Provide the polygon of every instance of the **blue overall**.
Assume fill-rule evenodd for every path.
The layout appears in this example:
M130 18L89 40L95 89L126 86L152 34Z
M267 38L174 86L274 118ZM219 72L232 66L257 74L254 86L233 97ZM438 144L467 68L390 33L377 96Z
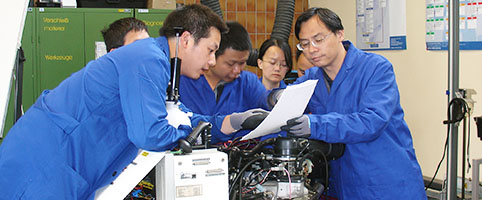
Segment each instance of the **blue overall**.
M178 130L167 123L165 102L166 90L170 76L169 47L165 37L160 37L141 40L120 48L94 61L89 62L83 69L73 74L54 89L44 91L37 101L13 127L0 147L0 186L2 190L1 199L93 199L96 190L112 182L135 157L140 149L159 151L167 150L176 145L178 140L186 136L191 130L182 126Z
M319 80L308 106L311 131L310 139L316 139L331 143L346 143L345 154L340 158L331 162L330 194L341 199L391 199L426 199L421 171L413 147L411 134L404 119L404 113L401 107L399 92L391 63L381 56L361 51L348 41L342 43L348 48L347 53L341 68L333 82L329 93L325 84L322 67L314 67L307 70L305 76L298 78L295 84L311 79Z
M189 109L196 113L208 116L220 116L232 114L234 112L243 112L250 109L257 108L266 108L267 107L265 99L267 92L263 85L258 79L256 75L248 71L242 71L239 77L233 81L228 83L225 83L223 91L216 103L216 97L214 92L211 88L205 77L202 75L199 79L195 80L181 75L181 77L179 89L181 102ZM213 132L212 143L215 143L229 140L246 134L250 131L242 130L234 134L226 135L219 132ZM224 118L216 117L216 119L222 119ZM217 124L221 124L220 120Z
M276 88L272 88L275 89L281 88L279 89L284 89L288 86L286 84L283 80L279 82L281 83L280 84L278 88ZM262 78L264 77L260 77L259 79L262 83Z

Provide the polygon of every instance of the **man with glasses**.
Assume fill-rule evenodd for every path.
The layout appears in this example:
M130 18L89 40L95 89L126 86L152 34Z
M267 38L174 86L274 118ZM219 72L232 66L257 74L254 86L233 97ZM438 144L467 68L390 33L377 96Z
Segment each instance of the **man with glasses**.
M324 8L312 8L305 12L296 20L295 33L300 42L297 47L316 67L308 69L303 77L299 78L295 83L299 83L312 79L320 80L308 105L308 109L310 113L287 121L287 125L281 128L295 136L321 140L330 143L346 143L345 154L340 158L331 162L329 195L342 199L426 199L421 171L413 147L411 135L404 118L404 113L400 104L400 98L392 65L389 61L380 55L364 52L358 49L350 41L344 41L344 31L340 18L333 12Z

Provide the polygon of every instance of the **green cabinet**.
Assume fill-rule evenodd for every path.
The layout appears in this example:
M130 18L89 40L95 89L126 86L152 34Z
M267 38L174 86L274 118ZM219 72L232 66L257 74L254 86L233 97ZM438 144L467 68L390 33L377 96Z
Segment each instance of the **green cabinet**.
M145 22L148 28L149 35L152 37L159 37L159 30L162 26L165 19L172 10L160 9L129 9L107 8L28 8L22 40L22 46L26 60L24 63L23 84L23 108L25 112L36 100L43 90L48 89L53 89L62 81L68 77L73 73L81 69L90 61L95 59L96 42L103 42L101 31L111 23L118 19L126 17L135 17ZM8 108L7 117L4 126L4 136L14 123L14 87L12 87Z
M84 57L84 13L74 8L66 8L62 9L54 8L39 8L37 18L38 48L37 46L39 60L38 67L39 72L38 77L39 90L50 89L55 88L58 84L72 73L79 70L83 67L85 62Z
M38 44L39 68L38 82L40 91L46 89L53 89L63 80L86 65L91 60L95 59L95 41L104 41L100 32L107 25L120 18L133 16L131 9L110 9L88 8L39 8L37 19Z
M172 10L164 9L136 9L135 12L135 17L138 19L142 20L146 25L147 26L150 37L158 37L159 35L159 30L163 25L163 23L165 19Z
M21 45L24 52L25 59L23 73L23 86L22 101L24 112L34 103L36 99L39 94L35 83L37 72L37 65L36 46L37 48L36 39L37 35L35 30L36 30L35 22L36 18L36 10L32 8L28 8L24 29L22 37Z

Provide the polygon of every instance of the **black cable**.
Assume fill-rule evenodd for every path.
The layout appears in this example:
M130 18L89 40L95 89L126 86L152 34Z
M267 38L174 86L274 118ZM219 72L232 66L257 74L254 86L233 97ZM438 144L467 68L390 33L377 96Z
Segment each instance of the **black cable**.
M243 167L235 178L229 190L229 196L231 197L232 195L234 190L233 189L240 178L246 169L253 164L253 163L262 159L262 157L256 157L256 158L250 161ZM233 198L229 198L231 199Z
M459 122L463 119L464 119L465 115L468 111L468 107L467 104L464 99L460 98L453 98L449 103L447 113L448 119L443 121L443 124L453 124ZM455 106L461 106L462 112L460 113L455 113L459 115L453 116L456 119L451 119L451 110L453 114L456 110L457 109L453 108ZM455 103L459 103L460 104L455 104ZM452 106L452 110L450 109Z
M328 196L327 195L326 193L329 186L329 165L328 160L326 156L322 151L316 149L312 151L314 152L313 153L317 152L321 154L323 158L325 165L325 182L326 186L324 192L323 190L324 196Z
M467 141L468 139L467 144L467 161L468 165L467 172L468 173L471 167L470 160L469 156L470 156L469 152L471 151L469 150L470 144L470 117L471 119L470 114L470 110L468 113L468 134Z
M465 100L461 98L453 98L449 103L447 111L447 120L443 120L443 124L447 124L447 131L446 140L445 142L443 154L441 159L436 169L436 171L434 175L429 183L425 188L425 191L430 187L434 180L436 176L445 157L446 152L448 144L448 140L450 131L450 125L459 122L464 118L468 111L468 106ZM458 118L455 119L451 119L452 117L452 113L455 113L455 110L451 110L455 104L456 103L460 103L456 106L461 106L462 112L457 116L453 116Z
M325 171L326 175L325 176L326 186L324 192L323 192L326 197L327 195L327 191L329 187L329 166L328 161L324 153L320 151L324 159L325 163Z
M310 144L308 141L307 144L305 146L298 154L295 158L295 163L298 163L298 166L295 167L299 170L300 170L302 166L302 162L298 162L300 161L298 160L301 155L310 145ZM306 156L310 154L310 152L309 152L303 156L301 160L304 160L304 158L308 157Z
M242 200L242 184L243 178L241 178L239 180L239 200ZM243 171L242 175L241 172L239 175L242 177L243 177L245 172Z
M252 186L252 183L255 179L256 181L256 176L258 176L259 172L256 171L256 174L255 171L254 171L250 174L249 174L248 178L249 180L250 181L245 184L248 186ZM262 168L261 171L263 170ZM254 177L252 176L255 175Z
M430 187L434 180L437 174L444 159L446 153L448 142L448 138L450 130L450 124L447 128L447 135L444 147L444 149L442 157L436 169L436 171L431 180L429 184L425 187L425 192Z
M256 174L256 176L251 178L251 176L249 177L250 181L247 185L248 186L255 186L259 184L260 184L264 177L265 176L261 176L261 179L257 179L257 177L260 177L258 176L263 175L262 172L265 171L270 171L267 169L260 169ZM254 179L255 183L253 185L253 181Z

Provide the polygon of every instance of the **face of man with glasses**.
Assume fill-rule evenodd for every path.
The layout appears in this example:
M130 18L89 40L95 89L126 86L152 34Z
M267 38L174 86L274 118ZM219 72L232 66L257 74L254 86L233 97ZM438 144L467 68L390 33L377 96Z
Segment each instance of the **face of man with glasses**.
M340 67L345 55L339 55L345 51L341 42L342 42L344 38L344 34L343 30L339 30L334 32L327 28L325 24L321 21L317 15L315 15L305 22L301 24L301 28L299 34L299 44L297 44L297 49L303 52L305 56L310 62L316 66L323 67L328 67L334 65L339 62L341 57Z

